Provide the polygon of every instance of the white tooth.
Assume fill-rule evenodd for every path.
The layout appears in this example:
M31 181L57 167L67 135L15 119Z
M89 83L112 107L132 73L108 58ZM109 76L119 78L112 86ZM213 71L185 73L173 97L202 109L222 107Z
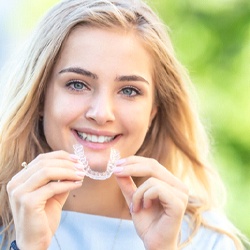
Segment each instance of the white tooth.
M91 135L86 135L86 139L87 141L91 141L92 137Z
M96 135L92 135L91 140L91 141L95 143L98 142L98 137Z
M99 143L103 143L105 141L105 137L104 136L100 136L99 135L98 140Z
M109 142L113 140L114 138L115 137L102 136L92 135L80 132L78 132L78 135L83 139L87 141L90 141L96 143L98 142L99 143Z
M110 142L113 138L114 137L106 137L106 142Z

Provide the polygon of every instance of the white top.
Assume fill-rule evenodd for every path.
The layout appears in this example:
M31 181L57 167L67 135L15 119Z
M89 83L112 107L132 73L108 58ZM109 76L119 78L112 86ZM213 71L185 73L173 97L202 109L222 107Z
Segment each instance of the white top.
M52 240L49 250L145 250L143 243L136 232L132 221L93 215L78 213L77 212L63 211L60 224L58 229ZM227 236L206 228L205 227L201 227L198 232L189 244L182 250L236 250L232 239ZM222 228L227 228L227 222L220 216L212 212L203 213L204 218L212 225L218 226ZM181 241L183 242L188 238L190 231L188 224L188 218L186 215L182 223L181 236ZM9 249L6 245L2 250ZM0 244L2 239L0 234ZM0 231L3 229L0 226Z
M69 250L73 249L86 250L145 250L142 240L139 237L136 232L132 221L93 215L79 213L75 212L63 211L60 225L53 239L49 250ZM224 249L231 250L235 250L236 248L231 238L225 235L220 234L212 230L201 227L199 231L190 243L183 250L220 250ZM212 213L208 213L204 215L208 221L215 225L225 226L224 221L219 217ZM187 221L187 217L185 217L182 226L182 242L188 238L188 234L190 230Z

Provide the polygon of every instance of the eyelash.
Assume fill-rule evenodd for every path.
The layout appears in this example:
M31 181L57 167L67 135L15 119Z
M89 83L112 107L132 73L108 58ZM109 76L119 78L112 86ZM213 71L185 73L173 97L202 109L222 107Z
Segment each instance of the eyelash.
M127 87L123 87L120 91L121 92L125 90L129 90L128 89L135 92L135 94L133 95L127 95L129 98L132 98L142 94L141 91L137 88L133 86L125 86ZM127 94L123 94L125 95Z
M67 88L72 91L81 92L86 89L88 89L86 85L87 84L83 82L78 80L73 80L69 81L66 85ZM135 94L131 95L129 95L122 93L126 96L130 98L132 98L142 94L140 89L137 88L133 86L125 86L127 87L123 87L119 92L121 92L125 90L129 90L128 89L132 91L133 92L135 92ZM81 84L82 88L80 89L78 89L74 87L71 86L75 84Z
M85 83L81 81L77 80L73 80L69 81L66 85L67 88L72 91L81 92L85 89L87 89L87 87ZM72 86L73 85L75 84L81 84L82 86L82 88L80 89L78 89Z

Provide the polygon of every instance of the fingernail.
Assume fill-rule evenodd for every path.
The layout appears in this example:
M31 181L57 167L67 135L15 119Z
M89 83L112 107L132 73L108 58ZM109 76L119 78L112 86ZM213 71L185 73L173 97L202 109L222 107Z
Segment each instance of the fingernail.
M81 171L76 171L76 175L80 177L85 177L85 173Z
M79 156L78 156L74 154L70 154L70 158L73 160L77 160L75 161L79 160Z
M132 215L133 211L133 206L132 201L129 207L130 212Z
M113 169L113 173L121 173L124 169L124 167L116 167Z
M126 162L126 158L123 158L118 160L117 159L116 164L118 166L124 164Z
M73 183L78 184L82 184L83 182L83 180L79 180L81 181L76 181Z
M74 167L79 170L83 170L83 164L79 163L75 163L77 164L74 164Z

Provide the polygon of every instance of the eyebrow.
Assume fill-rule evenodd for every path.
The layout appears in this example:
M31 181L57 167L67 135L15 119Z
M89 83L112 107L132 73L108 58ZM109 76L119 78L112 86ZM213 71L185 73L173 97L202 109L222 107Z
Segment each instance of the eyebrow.
M98 76L95 74L89 71L82 68L76 67L68 67L70 68L66 68L60 71L59 74L66 73L74 73L79 74L81 75L90 77L94 79L98 79Z
M85 69L78 67L71 67L63 69L59 72L59 74L66 73L74 73L89 77L93 78L94 79L98 79L98 76L95 74ZM148 84L150 83L147 80L141 76L135 75L125 75L123 76L118 76L114 79L117 81L135 81L139 81L144 82Z
M140 76L136 75L126 75L124 76L120 76L116 77L116 80L119 81L139 81L144 82L148 84L150 83L144 78Z

